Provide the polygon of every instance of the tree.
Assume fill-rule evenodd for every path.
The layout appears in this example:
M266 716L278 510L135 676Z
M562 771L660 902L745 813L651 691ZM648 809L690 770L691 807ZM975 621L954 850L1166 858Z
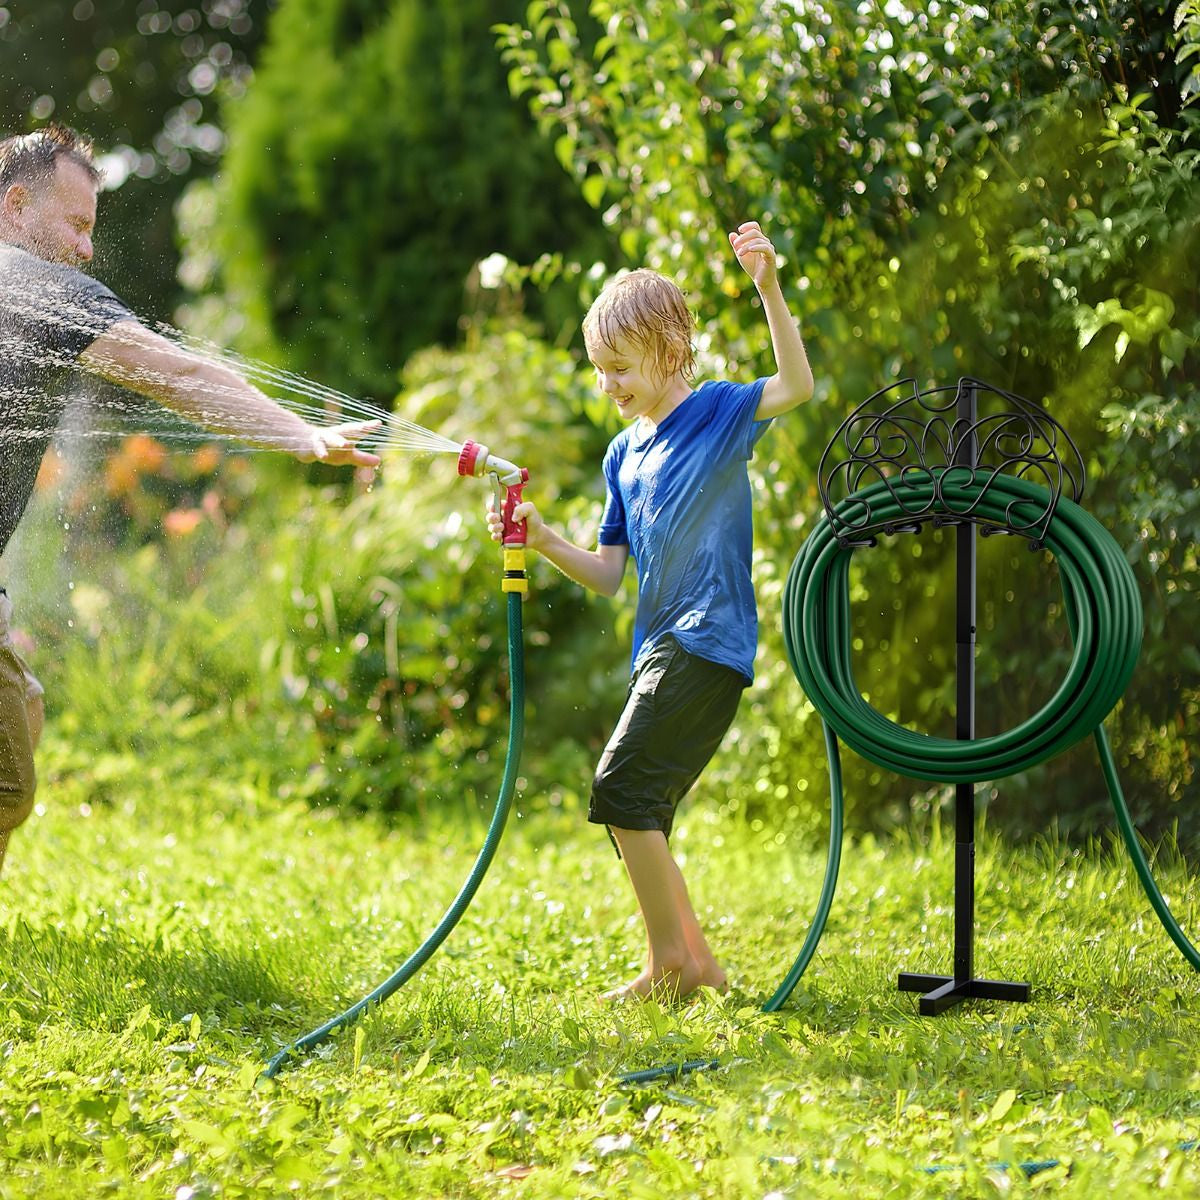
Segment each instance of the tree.
M449 6L397 0L383 5L342 0L284 0L275 14L252 92L225 109L231 143L214 196L192 198L197 211L188 242L195 260L212 263L233 309L247 317L241 345L356 391L390 402L402 362L419 346L456 341L474 263L496 252L523 261L558 250L602 251L598 223L519 105L508 94L490 26L511 12L503 0L469 0ZM554 321L554 300L533 296L537 313Z
M112 0L42 0L0 6L0 130L23 133L53 118L89 133L95 140L108 176L101 212L104 232L97 245L97 274L116 285L132 308L148 316L169 320L183 293L176 281L175 204L189 181L209 174L220 157L225 138L216 120L218 96L235 97L245 92L271 4L239 0Z

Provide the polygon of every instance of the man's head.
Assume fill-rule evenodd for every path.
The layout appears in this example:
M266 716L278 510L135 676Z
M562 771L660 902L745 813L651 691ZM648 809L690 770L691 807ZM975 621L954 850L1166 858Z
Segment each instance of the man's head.
M79 267L93 257L91 236L96 217L96 197L102 174L93 163L91 143L66 127L53 124L38 131L0 141L0 239L15 244L47 260Z
M603 351L633 350L642 356L648 375L662 383L678 373L689 379L694 372L693 321L682 292L673 281L651 270L639 269L618 278L607 285L588 311L582 326L587 352L594 363Z

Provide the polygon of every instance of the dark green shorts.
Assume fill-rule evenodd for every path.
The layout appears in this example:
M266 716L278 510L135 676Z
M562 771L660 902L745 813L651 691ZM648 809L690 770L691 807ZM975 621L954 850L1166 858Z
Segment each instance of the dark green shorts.
M631 680L625 707L594 774L588 820L617 829L660 830L669 838L677 806L712 757L731 724L747 680L736 670L689 654L671 637L652 648Z

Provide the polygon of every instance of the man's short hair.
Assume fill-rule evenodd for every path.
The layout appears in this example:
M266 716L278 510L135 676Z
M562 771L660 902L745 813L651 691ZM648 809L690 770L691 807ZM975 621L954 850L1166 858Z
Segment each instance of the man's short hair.
M93 161L93 149L91 141L71 128L55 123L30 133L0 140L0 195L12 184L41 185L53 178L59 161L71 161L82 167L97 188L102 180L102 174Z
M642 268L620 276L606 285L585 316L583 326L584 341L590 350L600 344L615 350L615 339L620 336L650 359L651 369L663 380L678 370L688 379L694 374L693 319L682 292L674 282L657 272Z

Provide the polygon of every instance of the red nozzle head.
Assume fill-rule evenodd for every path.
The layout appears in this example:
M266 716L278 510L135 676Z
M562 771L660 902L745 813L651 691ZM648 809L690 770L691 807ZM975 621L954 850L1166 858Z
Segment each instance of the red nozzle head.
M464 443L457 461L457 469L460 476L474 476L478 473L476 469L481 459L486 462L487 456L487 448L478 443L469 440Z

